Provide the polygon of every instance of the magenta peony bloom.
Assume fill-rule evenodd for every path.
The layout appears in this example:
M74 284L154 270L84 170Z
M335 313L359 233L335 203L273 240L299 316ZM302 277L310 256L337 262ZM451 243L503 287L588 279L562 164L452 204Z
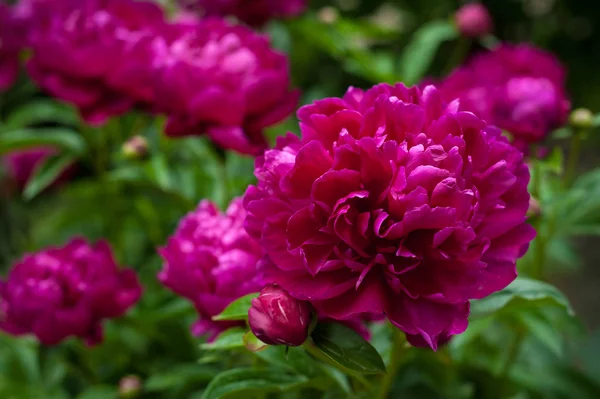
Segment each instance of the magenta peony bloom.
M217 315L232 301L247 294L260 291L263 285L261 280L257 274L256 265L263 253L258 243L249 237L242 227L246 214L242 206L241 199L234 199L225 214L221 214L213 203L203 200L196 210L185 217L180 223L176 232L169 240L167 245L159 251L165 262L164 268L158 276L161 283L179 295L192 301L201 317L193 328L194 335L208 334L210 339L214 339L220 332L239 323L231 322L212 322L211 317Z
M14 83L17 78L19 69L19 54L24 42L17 20L15 19L11 8L4 4L0 3L0 90L4 90L10 87Z
M290 80L286 56L272 50L266 37L257 34L245 27L230 25L223 21L211 19L196 23L186 20L174 28L173 36L163 42L156 56L158 73L157 82L157 108L169 115L165 133L171 137L206 134L220 147L254 155L266 147L263 130L287 117L297 105L298 93L289 91Z
M570 106L565 91L565 72L558 60L552 55L529 45L514 45L503 44L493 51L476 56L449 76L441 85L441 90L445 99L450 101L455 98L460 98L460 109L473 112L487 122L511 133L514 137L514 144L524 150L528 145L543 140L548 133L566 122Z
M456 24L461 34L467 37L474 37L472 38L481 37L490 34L493 28L493 21L487 9L483 4L477 3L469 3L460 8L455 15Z
M119 270L107 242L100 242L94 246L81 239L74 239L62 248L50 248L34 254L27 255L13 267L6 281L0 281L0 309L4 317L0 320L0 329L15 335L33 333L44 345L54 345L71 336L84 338L91 346L102 341L102 320L121 316L140 299L142 289L134 271L130 269Z
M307 0L287 0L283 1L279 0L179 0L179 2L184 8L197 11L206 16L227 16L231 15L252 26L263 26L269 19L291 17L301 14L305 9L307 4Z
M300 301L289 295L289 293L281 288L272 284L262 289L259 296L252 300L252 305L248 312L248 322L251 329L255 336L263 342L270 345L276 345L299 346L303 344L307 338L312 316L312 311L310 303L306 301Z
M276 283L297 299L310 301L322 317L344 320L363 315L384 315L416 345L427 345L434 349L451 335L461 333L466 329L470 300L482 298L507 286L516 276L515 260L524 254L536 232L525 221L529 200L527 189L529 173L520 153L501 134L471 113L458 111L458 102L444 103L437 89L430 85L423 90L382 84L366 91L350 88L344 98L329 98L301 108L298 113L303 138L291 135L278 141L277 147L257 159L255 173L259 184L248 188L243 202L248 213L245 226L250 236L258 240L266 252L263 269L267 283Z
M30 149L15 151L6 154L2 160L11 178L16 184L19 190L23 190L37 167L45 160L49 157L54 155L58 152L54 148L46 147L36 147ZM69 178L73 170L72 168L67 168L57 179L53 184L57 184Z
M151 84L154 72L151 68L153 56L151 43L155 40L157 32L164 28L164 18L161 8L154 3L131 0L63 0L59 2L40 2L35 4L35 12L31 12L29 41L33 51L33 55L27 66L30 76L45 90L55 97L75 105L89 124L101 124L112 116L121 114L129 110L136 104L146 106L153 100L154 91Z

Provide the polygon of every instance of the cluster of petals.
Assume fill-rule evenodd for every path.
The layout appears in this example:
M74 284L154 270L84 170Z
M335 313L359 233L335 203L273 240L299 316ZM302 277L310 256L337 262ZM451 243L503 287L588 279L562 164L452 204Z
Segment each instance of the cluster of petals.
M134 271L129 269L119 270L107 243L103 242L92 245L82 239L74 239L63 247L46 249L36 253L27 255L16 263L5 280L0 282L0 329L14 335L33 334L45 345L54 345L71 336L82 338L91 346L102 341L102 320L122 316L140 298L142 290Z
M460 98L461 110L471 111L487 122L509 132L514 138L514 144L521 149L544 139L549 132L565 123L568 117L570 106L565 89L565 70L558 60L551 54L527 44L512 45L503 43L492 51L476 55L464 65L460 67L442 82L440 86L445 99L449 101L455 98Z
M27 65L28 74L43 89L53 96L76 106L89 124L101 124L112 116L121 114L137 106L149 106L154 96L154 91L151 84L153 77L152 70L148 66L152 64L152 43L165 26L164 16L161 8L153 2L129 0L78 0L38 1L29 8L30 13L27 30L28 43L32 49L32 56Z
M257 185L249 187L243 200L247 211L246 230L267 252L259 266L266 283L276 283L297 299L310 301L322 317L345 320L367 315L372 317L385 316L406 334L412 344L434 348L466 329L470 300L482 298L507 286L516 276L515 260L524 254L536 232L524 221L530 199L527 190L529 174L521 152L514 148L500 132L470 112L459 111L459 101L444 102L439 91L431 85L423 89L381 84L366 91L350 88L344 97L321 100L298 110L302 138L291 135L279 139L276 148L266 151L256 162Z
M13 9L4 3L0 3L0 90L4 90L10 87L15 81L18 75L19 67L19 54L24 42L20 29L19 22L15 17Z
M157 76L156 80L157 108L169 116L165 133L172 137L206 134L219 146L249 154L256 154L265 148L266 144L263 134L265 128L275 124L290 115L297 105L298 93L289 90L290 81L287 58L271 48L267 37L259 34L244 26L231 24L221 19L192 20L188 18L171 27L171 31L157 47L155 55Z
M158 251L164 260L164 267L158 277L162 284L177 294L190 300L195 306L201 318L191 329L195 335L207 334L209 339L214 339L220 332L238 323L212 321L212 317L218 314L232 301L247 294L260 291L263 285L256 268L257 263L264 253L258 243L251 239L244 230L243 225L246 215L240 199L234 199L224 214L212 203L204 199L195 210L182 219L174 235L169 238L167 245Z
M240 20L252 26L261 26L273 18L279 18L292 17L300 14L305 10L306 6L307 0L288 0L284 1L278 0L179 0L179 3L187 9L194 10L205 16L234 16Z

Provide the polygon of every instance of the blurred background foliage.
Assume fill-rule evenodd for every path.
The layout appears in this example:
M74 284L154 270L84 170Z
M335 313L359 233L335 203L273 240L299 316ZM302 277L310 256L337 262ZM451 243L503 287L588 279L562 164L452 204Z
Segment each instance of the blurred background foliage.
M217 151L206 140L194 138L168 141L161 133L164 121L133 113L97 129L82 125L74 110L42 95L24 75L15 86L1 96L0 155L22 145L27 140L40 145L40 131L44 131L43 142L61 148L62 161L78 159L74 181L53 190L44 190L60 171L61 159L44 166L19 198L12 192L0 192L0 266L3 273L23 253L62 243L74 235L109 239L121 264L137 268L146 291L136 308L119 320L107 323L105 344L90 350L74 339L56 348L42 348L35 340L0 336L0 397L4 399L55 398L102 399L116 398L119 381L126 375L138 375L144 382L143 398L200 398L207 384L221 371L255 361L239 354L224 360L220 353L199 348L201 340L191 336L188 329L195 317L194 307L161 287L155 278L162 264L154 249L164 244L180 218L203 198L212 199L222 207L253 182L251 158ZM403 361L391 398L600 398L600 318L598 312L600 278L598 240L600 232L600 174L596 172L578 180L568 195L557 197L554 183L563 166L564 131L553 140L559 146L537 169L543 178L542 212L552 215L547 223L559 223L559 234L550 238L545 248L553 283L564 289L584 323L574 323L564 303L551 290L537 298L528 297L526 286L503 303L480 304L480 317L445 349L436 354L416 349ZM402 81L413 84L425 77L438 78L448 73L469 55L489 45L460 38L452 26L452 14L464 3L447 0L382 1L378 0L312 0L309 12L296 20L271 22L265 28L275 46L289 55L294 84L303 91L302 105L323 97L342 95L348 86L368 87L376 83ZM595 0L484 0L493 17L497 39L513 42L529 41L556 54L569 70L568 87L574 107L583 106L600 112L600 8ZM149 141L149 155L144 159L130 159L120 150L126 139L140 133ZM589 135L581 157L579 174L598 164L596 152L600 145L596 130ZM373 343L387 361L390 338L386 329L375 327ZM268 132L272 139L289 131L299 133L294 116ZM324 395L328 398L350 397L343 385ZM307 390L284 397L315 398L315 391ZM270 363L279 354L259 355L259 361ZM519 265L527 272L528 258Z

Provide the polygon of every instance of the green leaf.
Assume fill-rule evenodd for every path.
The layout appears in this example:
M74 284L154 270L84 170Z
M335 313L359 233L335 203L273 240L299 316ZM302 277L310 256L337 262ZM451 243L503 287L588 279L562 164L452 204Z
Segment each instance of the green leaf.
M0 155L4 154L11 151L40 146L50 146L62 149L74 154L83 154L86 149L86 142L75 131L63 128L41 128L37 129L21 129L13 130L0 134Z
M283 392L298 388L309 381L307 378L302 376L283 373L281 369L277 368L251 369L253 368L240 368L226 371L215 377L207 387L202 397L204 399L239 398L241 393L256 392L264 393L269 392Z
M196 364L192 365L186 364L188 365L177 366L165 372L161 372L151 375L146 381L144 385L144 389L149 392L157 392L169 390L182 385L190 383L198 383L207 382L213 379L218 374L218 370L214 367Z
M94 386L88 389L81 394L77 396L77 399L116 399L118 396L117 388L105 385L97 385L99 386Z
M249 351L253 352L257 352L266 349L269 345L263 342L256 337L252 332L253 331L249 331L244 335L243 340L244 345Z
M400 69L403 82L408 85L412 85L417 83L424 77L433 61L437 50L442 42L457 38L459 34L456 28L451 22L447 21L438 20L432 21L420 27L414 35L412 40L405 49L402 55Z
M9 115L5 123L5 127L9 129L16 129L31 126L38 124L51 122L62 125L77 125L79 122L79 118L75 110L71 107L62 103L46 99L43 99L30 102L19 108Z
M471 305L471 318L484 317L505 309L512 305L519 306L536 306L548 304L564 308L571 315L575 315L567 298L555 287L547 283L523 277L519 277L505 289L480 300L473 301Z
M243 328L234 328L223 332L218 337L214 342L208 343L200 345L200 348L206 350L226 350L238 348L243 348L244 344L243 339L246 332Z
M258 296L258 293L251 293L236 300L228 305L220 314L213 317L212 319L216 321L229 320L229 321L246 320L248 319L248 311L251 306L251 301Z
M36 169L32 177L30 177L23 192L23 197L27 200L31 200L53 183L70 165L76 162L76 156L67 153L49 157L43 163L36 167Z
M317 348L329 359L347 369L364 374L372 374L385 373L385 366L381 357L374 347L353 330L343 325L336 323L318 323L311 336L312 341Z

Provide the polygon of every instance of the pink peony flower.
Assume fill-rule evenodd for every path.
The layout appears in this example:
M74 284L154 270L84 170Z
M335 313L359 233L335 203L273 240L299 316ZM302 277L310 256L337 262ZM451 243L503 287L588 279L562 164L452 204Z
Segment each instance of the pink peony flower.
M444 103L437 88L429 86L423 90L382 84L366 91L350 88L344 97L324 99L299 110L302 139L291 135L280 139L276 147L257 159L255 173L259 184L248 188L243 202L248 214L245 226L250 236L258 240L267 253L262 266L266 283L276 283L297 299L310 301L322 317L345 320L363 315L385 316L406 334L414 345L429 345L433 350L450 336L466 330L470 299L482 298L507 286L516 276L515 260L524 254L536 232L524 221L530 199L527 190L529 173L520 153L495 129L471 113L458 111L458 102Z
M2 160L7 170L9 175L16 185L19 190L23 190L37 167L47 158L56 154L56 150L54 148L46 147L36 147L31 149L15 151L9 153L4 156ZM57 184L69 178L73 168L68 168L62 173L54 183Z
M297 16L305 10L308 0L288 0L284 1L278 0L179 0L179 2L184 8L198 11L207 16L226 16L231 15L252 26L262 26L272 18L281 18Z
M565 91L565 72L558 60L552 55L529 45L513 45L503 44L493 51L476 56L445 79L440 86L444 98L449 101L455 98L460 98L460 109L473 112L487 122L511 133L514 137L514 144L523 150L530 144L540 142L550 132L566 122L570 107Z
M19 69L19 54L24 42L18 23L13 14L13 10L7 5L0 3L0 90L4 90L10 87L14 83L17 78Z
M100 242L94 246L81 239L74 239L62 248L51 248L26 256L14 265L6 281L0 281L0 307L3 317L0 321L0 329L14 335L33 334L45 345L54 345L71 336L84 338L90 346L102 341L102 320L121 316L140 299L142 289L134 271L130 269L119 270L107 242Z
M310 303L306 301L300 301L290 296L288 292L275 285L268 285L261 290L260 295L252 300L252 305L248 312L248 322L251 329L255 336L265 343L271 345L276 345L299 346L305 342L308 336L312 315L312 311Z
M491 33L493 28L493 21L487 9L483 4L477 3L469 3L460 8L455 15L456 24L461 34L467 37L482 37Z
M268 39L243 26L228 25L225 21L212 19L194 23L187 19L175 27L172 37L164 41L157 51L156 58L158 74L156 83L157 91L157 108L169 115L165 133L172 137L206 134L219 146L243 153L254 154L265 148L266 144L263 134L263 130L287 117L297 105L298 93L289 91L290 79L286 57L270 48Z
M214 339L220 332L239 323L231 322L212 322L211 317L217 315L232 301L250 293L260 291L263 285L256 271L256 265L263 253L258 243L251 239L243 229L243 224L246 214L242 206L241 199L234 199L225 214L221 214L213 203L203 200L196 210L185 217L180 223L176 232L169 240L166 246L159 251L165 262L164 267L158 276L161 283L179 295L193 302L201 318L193 328L194 335L208 334L210 339Z
M35 12L31 12L29 41L33 51L33 55L27 66L29 74L41 87L52 95L77 107L86 121L92 124L102 124L111 116L122 114L136 105L148 106L154 96L152 85L153 72L151 66L153 57L152 44L158 32L164 28L164 18L161 8L154 3L131 0L90 0L83 3L79 0L63 0L59 2L40 1L35 4Z

